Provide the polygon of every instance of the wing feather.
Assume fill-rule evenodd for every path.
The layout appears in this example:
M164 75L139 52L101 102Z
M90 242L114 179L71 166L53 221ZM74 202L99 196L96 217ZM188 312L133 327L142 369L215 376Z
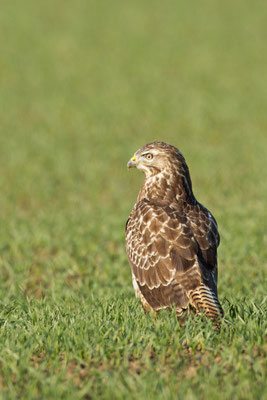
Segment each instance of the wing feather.
M210 212L204 206L198 203L188 211L188 219L194 235L194 237L199 246L198 259L204 282L215 294L217 297L217 277L218 273L217 262L217 248L220 242L220 239L217 227L217 222Z
M131 214L126 229L126 242L127 252L132 270L138 285L142 294L151 306L158 308L169 306L173 304L186 307L188 305L189 299L183 286L176 280L177 274L180 271L184 272L193 267L196 262L197 253L198 246L190 230L185 224L185 219L182 214L179 220L179 214L175 213L168 207L163 207L143 199L134 209ZM200 284L200 274L198 273L198 284ZM138 233L141 233L141 237L138 237Z
M128 256L133 273L140 291L150 306L154 309L164 308L174 304L178 308L183 309L187 307L189 302L200 312L204 310L211 319L215 319L221 312L221 307L218 301L216 285L213 274L217 267L217 252L216 225L200 208L191 213L187 218L176 210L156 204L143 198L133 210L127 223L126 230L126 246Z

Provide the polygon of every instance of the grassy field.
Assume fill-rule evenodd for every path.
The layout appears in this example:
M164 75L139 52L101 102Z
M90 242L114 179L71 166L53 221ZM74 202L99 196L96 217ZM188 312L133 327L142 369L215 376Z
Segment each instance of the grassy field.
M5 1L1 2L0 25L0 220L0 399L252 399L266 399L266 345L267 173L267 31L266 26L267 10L265 2L248 0L204 1L85 1ZM189 318L185 327L179 327L174 314L160 313L155 326L153 316L145 316L139 303L134 296L124 244L124 226L143 179L139 172L125 169L128 159L140 146L152 140L163 140L175 145L182 151L189 165L196 197L212 211L218 221L221 237L219 252L219 295L226 314L222 330L218 335L202 316Z

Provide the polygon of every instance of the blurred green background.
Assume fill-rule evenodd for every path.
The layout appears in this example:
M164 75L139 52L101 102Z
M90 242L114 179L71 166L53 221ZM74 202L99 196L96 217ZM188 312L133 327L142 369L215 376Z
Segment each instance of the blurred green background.
M2 0L0 15L0 211L0 253L2 312L1 320L5 327L0 340L2 373L0 379L3 396L33 398L48 396L79 398L85 396L111 398L113 375L101 375L101 360L105 359L109 368L113 361L120 365L120 355L110 356L105 353L104 345L93 355L94 341L87 340L84 348L68 347L59 339L68 334L65 328L59 329L56 347L51 336L35 324L39 340L26 327L21 339L21 327L34 326L30 310L37 314L48 307L46 317L52 321L55 317L54 310L74 306L71 313L75 321L79 306L84 308L79 318L92 326L90 310L94 306L97 313L101 304L133 304L139 318L143 318L138 301L134 300L129 266L124 248L124 225L137 196L143 177L136 171L127 172L126 163L136 150L149 141L160 140L173 144L183 153L190 168L196 198L212 211L218 222L221 235L219 254L219 294L227 313L231 303L237 307L245 301L252 301L254 306L261 305L266 292L265 279L267 247L266 226L267 168L267 52L266 3L260 0L256 3L250 0L224 1L117 1L62 0L34 1ZM77 382L64 370L56 381L50 379L60 368L63 353L66 357L65 366L77 359L96 360L95 370L100 375L86 375L86 383ZM258 376L248 375L238 396L245 399L248 387L255 399L261 397L264 383L260 363ZM34 372L33 356L42 354L51 344L48 357L43 359L44 371ZM190 380L185 380L183 398L203 398L206 389L187 390ZM144 382L156 379L152 372L148 379L138 375L139 397L150 398ZM152 397L171 398L179 391L169 386L169 392L157 390ZM114 398L126 398L132 386L122 384ZM82 335L73 321L67 324L72 335ZM255 326L250 341L251 347L261 336ZM234 367L225 361L227 380ZM58 363L54 370L49 363L52 356ZM128 370L115 379L127 380ZM211 360L218 349L211 344ZM191 335L198 341L197 326ZM221 377L221 391L225 386L226 378ZM228 396L236 384L230 381ZM246 325L240 327L239 340ZM91 336L100 334L97 328ZM241 370L248 368L241 362Z

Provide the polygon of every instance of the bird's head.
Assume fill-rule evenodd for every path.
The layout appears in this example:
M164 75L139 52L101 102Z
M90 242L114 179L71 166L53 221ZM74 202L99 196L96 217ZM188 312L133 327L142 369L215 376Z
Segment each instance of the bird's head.
M179 168L179 164L184 161L183 157L179 151L175 147L163 142L151 142L137 150L128 162L127 167L131 168L135 167L143 171L146 177L152 176L164 171L166 172L174 170Z

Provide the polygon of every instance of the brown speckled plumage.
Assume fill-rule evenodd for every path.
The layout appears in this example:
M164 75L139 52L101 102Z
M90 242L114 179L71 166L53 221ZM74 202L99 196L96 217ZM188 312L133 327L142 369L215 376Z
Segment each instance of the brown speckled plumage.
M136 294L140 298L145 311L163 309L174 305L179 317L190 305L198 312L205 312L208 317L218 325L218 318L224 314L217 297L217 248L220 240L216 221L210 212L195 199L188 168L182 155L174 146L161 142L152 142L139 149L128 163L128 167L136 167L144 172L146 176L135 205L126 224L126 248L132 272L133 282Z

